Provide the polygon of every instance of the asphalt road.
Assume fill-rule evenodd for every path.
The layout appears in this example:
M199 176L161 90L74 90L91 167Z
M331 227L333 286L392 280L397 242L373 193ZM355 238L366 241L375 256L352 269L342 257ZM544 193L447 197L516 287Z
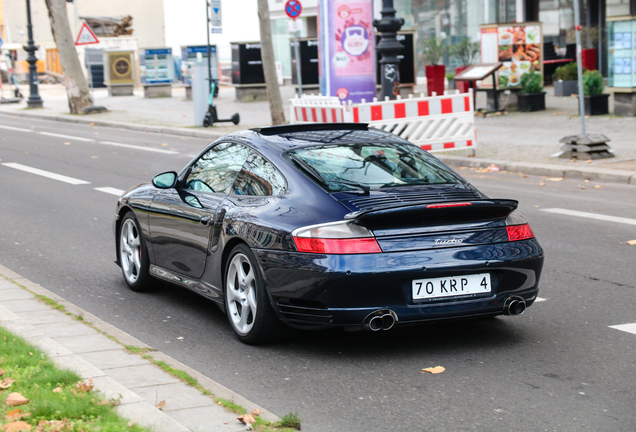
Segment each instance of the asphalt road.
M636 238L636 188L612 183L596 189L595 184L572 180L552 181L530 176L460 170L462 174L491 197L518 199L547 255L540 290L541 299L522 316L469 322L444 323L380 333L310 332L284 344L255 347L243 345L235 339L223 313L213 304L182 288L160 285L158 292L139 295L128 290L116 265L112 224L117 190L124 190L163 171L178 170L206 144L205 140L21 118L0 115L0 264L45 287L275 413L298 412L307 431L460 431L556 430L561 431L624 431L636 429L636 366L634 361L636 335L609 326L636 323L636 247L625 243ZM27 166L90 183L73 184L25 171ZM440 365L447 369L442 375L419 374L420 369Z

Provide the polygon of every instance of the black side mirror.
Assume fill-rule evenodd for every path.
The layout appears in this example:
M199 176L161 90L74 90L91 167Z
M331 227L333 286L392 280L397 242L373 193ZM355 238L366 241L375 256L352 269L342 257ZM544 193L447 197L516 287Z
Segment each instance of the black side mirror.
M175 187L177 180L178 176L176 172L172 171L160 174L159 174L153 178L152 183L155 187L162 189L169 189Z

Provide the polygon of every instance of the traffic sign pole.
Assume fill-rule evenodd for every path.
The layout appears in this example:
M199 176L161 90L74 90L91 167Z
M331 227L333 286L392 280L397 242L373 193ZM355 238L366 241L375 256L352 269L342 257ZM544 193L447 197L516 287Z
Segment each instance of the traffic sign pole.
M302 88L301 63L299 46L297 34L298 34L296 23L296 19L299 18L302 11L302 6L300 2L296 0L288 0L285 6L285 10L287 15L293 20L294 28L293 34L294 38L294 52L296 60L296 67L298 87L299 96L302 96Z

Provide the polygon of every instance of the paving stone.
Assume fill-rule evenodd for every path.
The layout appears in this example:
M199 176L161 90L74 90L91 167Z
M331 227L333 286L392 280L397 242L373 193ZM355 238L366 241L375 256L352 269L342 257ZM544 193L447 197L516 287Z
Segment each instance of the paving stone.
M0 306L0 322L19 319L19 317L15 314L9 310L4 307Z
M134 392L128 389L112 378L108 376L94 377L93 382L95 386L105 398L111 400L111 399L118 400L122 404L134 403L144 401L141 397Z
M71 320L65 323L43 324L33 326L41 330L46 335L55 338L75 336L95 334L97 333L96 331L87 325L79 321L71 319Z
M43 351L50 357L54 358L54 357L73 354L72 352L57 342L51 339L50 337L42 335L26 339L28 342L39 347Z
M108 375L130 389L135 389L139 387L143 387L180 382L178 379L170 375L166 372L151 364L152 365L142 365L108 369Z
M44 336L44 334L38 329L22 320L15 320L11 321L4 321L2 326L11 332L21 337L26 339L39 336Z
M49 310L47 311L32 311L19 313L20 318L31 324L35 326L44 324L51 325L49 324L71 323L76 322L74 319L57 310Z
M82 355L83 358L100 369L107 371L113 368L117 368L129 366L144 365L150 365L151 363L147 360L143 359L141 356L127 353L122 349L117 350L112 350L95 353L87 353Z
M14 289L17 288L16 284L6 279L2 278L0 278L0 290Z
M204 395L199 391L192 387L180 382L174 384L158 385L150 387L136 388L135 392L145 400L155 405L162 401L167 402L163 411L167 412L184 409L211 406L219 407L210 397Z
M136 423L149 428L156 432L189 432L188 428L180 424L172 418L165 414L149 403L145 402L139 402L120 405L115 408L118 414L124 417L134 420ZM209 428L205 428L200 431L213 431Z
M79 375L84 379L97 377L106 375L105 373L79 356L74 354L69 355L59 356L54 358L55 362L59 364L63 368L70 369Z
M51 307L31 297L30 299L24 300L19 300L7 301L0 295L0 305L15 313L37 311L50 311L53 309Z
M14 285L13 284L13 288L3 289L1 297L3 302L13 300L23 300L32 299L33 295L27 291L21 288L19 288Z
M108 339L107 337L98 333L91 335L87 335L67 337L52 337L52 338L71 351L77 354L110 350L121 349L121 345Z
M236 419L238 415L228 412L218 405L217 406L187 409L174 411L170 411L169 414L173 419L187 427L190 431L211 432L233 432L245 430L245 426Z

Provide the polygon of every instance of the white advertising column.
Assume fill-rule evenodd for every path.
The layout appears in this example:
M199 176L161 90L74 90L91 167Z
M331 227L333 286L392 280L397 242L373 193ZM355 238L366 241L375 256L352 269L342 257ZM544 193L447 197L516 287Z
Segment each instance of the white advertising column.
M207 62L201 61L195 61L192 70L192 97L194 108L194 126L203 126L203 121L209 105L210 86L208 80L209 72Z

